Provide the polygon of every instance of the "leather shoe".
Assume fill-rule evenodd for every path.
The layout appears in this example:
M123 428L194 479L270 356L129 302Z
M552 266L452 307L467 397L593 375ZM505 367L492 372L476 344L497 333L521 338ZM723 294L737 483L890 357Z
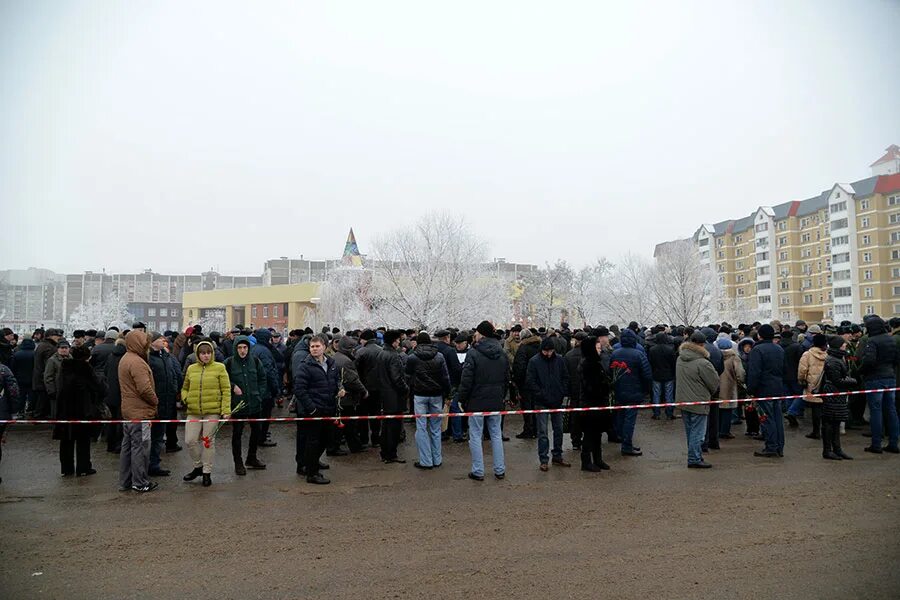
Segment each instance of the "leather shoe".
M484 476L480 476L475 474L475 473L470 472L468 475L468 479L469 478L476 481L480 481L480 482L484 481Z
M712 465L708 463L704 462L699 462L701 463L690 463L688 464L688 468L699 469L707 469L712 468Z
M894 454L900 454L900 447L891 446L887 446L883 448L883 451L886 452Z
M164 469L153 469L148 472L148 475L152 477L161 477L170 475L170 470Z
M433 465L424 465L417 461L414 463L414 467L419 469L426 470L431 470L433 469Z
M841 457L834 453L835 452L823 452L823 459L832 460L841 460Z
M759 451L755 451L754 456L758 457L762 457L771 458L776 457L779 455L775 452Z
M847 454L841 450L839 450L835 452L839 457L845 460L853 460L853 457Z
M549 465L545 463L541 463L539 468L540 468L541 471L545 472L549 470Z
M317 475L312 476L308 476L306 480L309 483L320 485L329 484L330 480L319 473L315 474Z
M641 451L637 449L632 449L634 450L626 451L621 451L622 456L642 456L642 452Z
M260 461L256 457L248 458L245 464L247 468L258 470L262 470L266 469L266 464Z
M203 474L202 475L202 486L204 487L208 487L212 485L211 476L211 474L205 473Z
M864 448L864 451L876 454L881 454L883 453L883 449L879 447L869 446Z
M235 462L235 471L236 475L241 476L245 476L247 473L246 469L243 463L241 462Z
M202 467L197 467L183 477L183 481L192 481L203 474Z
M567 462L564 459L560 458L558 459L553 459L552 462L554 465L564 467L572 467L571 463Z
M92 469L83 470L85 471L76 472L76 476L80 477L83 476L87 476L92 475L97 473L96 469L90 468Z
M183 448L179 445L176 445L172 446L167 446L166 449L166 453L174 453L182 450Z

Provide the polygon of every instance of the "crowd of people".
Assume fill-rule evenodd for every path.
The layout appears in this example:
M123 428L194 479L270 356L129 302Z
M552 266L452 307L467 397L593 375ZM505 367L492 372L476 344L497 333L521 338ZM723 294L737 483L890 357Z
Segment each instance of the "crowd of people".
M408 415L415 420L416 469L431 470L443 466L443 443L468 443L471 455L470 480L485 480L484 441L490 441L493 476L505 478L503 416L455 416L462 412L495 412L510 408L611 407L607 410L526 414L517 439L536 439L538 468L571 467L562 450L567 430L585 472L609 470L602 453L602 434L628 458L643 455L635 440L638 408L622 408L651 402L653 419L677 420L676 402L684 425L688 468L711 468L704 456L734 436L732 426L746 423L746 434L764 443L754 456L773 459L785 456L785 426L797 428L809 413L810 438L821 439L824 460L851 460L840 440L845 430L869 426L866 452L899 454L900 426L895 388L900 377L900 318L885 320L871 314L861 326L846 322L837 327L796 323L713 324L700 328L662 324L647 328L633 322L626 327L529 328L518 325L502 331L486 320L472 330L444 329L431 332L380 328L342 332L336 328L292 330L283 341L281 332L238 325L225 334L189 327L183 332L149 332L139 321L128 330L74 331L69 342L61 329L38 329L23 339L6 327L0 333L0 419L127 420L109 425L54 423L51 436L58 441L61 476L92 476L91 447L102 437L107 451L119 455L119 489L145 493L158 487L154 479L171 475L162 465L162 454L180 451L179 424L146 421L187 417L182 434L194 467L182 479L211 486L217 433L229 421L235 474L266 468L258 449L276 447L268 422L235 419L270 419L276 406L298 416L328 418L296 422L295 471L311 484L328 484L322 455L340 456L377 447L384 464L405 464L398 450L405 437L403 418L344 420L345 415ZM250 429L245 459L243 430Z

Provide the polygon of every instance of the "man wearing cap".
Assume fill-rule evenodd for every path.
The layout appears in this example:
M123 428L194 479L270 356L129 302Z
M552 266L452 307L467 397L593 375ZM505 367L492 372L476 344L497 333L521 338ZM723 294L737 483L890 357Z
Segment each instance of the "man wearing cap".
M700 402L708 402L719 388L720 378L709 358L709 353L705 346L708 338L701 331L695 331L687 342L683 342L680 347L675 369L675 399L677 403ZM687 440L688 458L688 468L706 469L712 466L703 460L702 447L704 435L708 432L707 418L710 404L680 406Z
M477 326L475 334L475 344L467 353L459 388L459 400L465 410L473 412L502 411L507 392L509 367L507 356L498 340L494 338L495 330L491 322L483 321ZM472 456L472 467L468 478L478 481L484 481L483 434L485 424L489 429L492 449L494 474L497 479L503 479L505 475L505 465L500 416L470 416L468 419L470 432L469 445Z
M404 366L399 350L402 332L398 330L388 330L384 336L384 348L377 356L374 375L375 383L382 409L382 414L389 415L401 415L405 413L409 391L406 380ZM398 457L397 453L402 427L401 419L384 419L381 434L381 458L384 463L405 463L406 461Z
M582 358L581 344L587 338L587 334L582 331L578 331L572 336L573 342L573 348L566 353L564 357L566 363L569 380L569 388L568 392L569 400L569 406L574 407L580 407L581 378L578 371L578 368ZM568 413L569 430L573 448L580 449L582 442L582 437L581 420L573 413Z
M155 392L158 398L157 413L157 419L173 419L177 418L176 402L183 384L182 373L177 361L168 353L164 336L158 332L153 332L150 337L150 351L148 357L148 362L153 378ZM167 433L169 424L159 423L152 423L151 428L151 442L149 458L149 475L154 477L159 476L168 476L171 472L161 467L161 455L163 447L167 445L170 449L177 445L177 438L170 439Z
M758 333L760 340L753 348L749 354L747 374L747 389L750 397L780 397L783 393L784 350L780 346L773 343L775 332L771 325L765 324L759 327ZM760 417L762 431L765 438L764 450L754 452L754 456L763 457L783 457L784 445L784 425L780 400L754 401Z
M55 354L48 359L45 367L43 379L44 385L50 408L50 413L52 418L56 418L57 398L59 390L59 379L61 372L62 362L70 359L70 344L64 339L60 339L57 345L57 350Z
M138 321L134 323L133 324L131 328L133 330L138 330L144 332L146 335L146 326L143 322L139 321ZM199 326L195 326L195 330L199 328Z
M526 378L526 388L537 409L550 409L561 408L564 397L568 394L569 384L568 368L564 359L557 354L553 339L548 337L542 341L539 353L529 360ZM563 426L562 413L539 413L535 415L538 435L538 455L540 463L540 470L545 472L549 470L549 459L548 418L552 422L553 438L552 461L554 465L567 467L572 466L562 458Z
M44 372L48 361L57 351L57 346L63 333L60 329L50 328L43 335L43 339L36 346L32 383L32 388L34 395L34 419L47 419L50 415L51 407L44 381Z
M114 349L116 340L120 332L110 329L105 332L103 343L97 345L92 349L90 363L96 374L101 377L105 377L106 364Z

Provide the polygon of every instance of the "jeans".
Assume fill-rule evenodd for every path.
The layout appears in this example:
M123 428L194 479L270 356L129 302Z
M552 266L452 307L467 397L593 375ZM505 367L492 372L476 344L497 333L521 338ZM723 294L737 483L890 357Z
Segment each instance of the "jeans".
M549 463L549 455L548 420L552 421L553 435L553 448L552 453L554 461L562 458L563 431L563 413L539 413L535 415L537 428L538 442L538 453L541 465ZM539 405L537 408L546 408Z
M768 452L783 453L785 440L784 431L784 422L781 407L782 400L773 400L769 401L756 401L757 411L766 417L765 422L759 425L765 438L764 452Z
M791 400L786 400L783 402L788 402L790 405L787 411L788 414L793 416L802 417L804 414L805 403L804 399L802 397ZM795 381L784 381L785 395L802 395L805 388Z
M883 433L886 424L889 439L887 444L892 448L897 448L900 429L894 391L888 392L868 392L866 396L870 412L871 444L873 448L881 448ZM895 387L895 380L891 378L882 378L880 379L871 379L865 382L866 390Z
M449 427L453 440L463 440L463 417L449 417ZM458 413L463 412L458 401L458 393L454 392L450 407L450 413Z
M621 450L628 453L634 449L633 442L633 436L635 428L637 416L637 409L619 409L615 411L615 426L616 432L621 439ZM616 398L616 403L620 405L637 404L643 402L640 398L633 402L622 399Z
M707 427L707 415L682 411L682 416L687 440L688 460L688 464L699 464L703 462L702 452L701 448Z
M501 428L501 416L469 416L468 420L469 428L469 446L472 457L472 474L483 478L485 469L483 453L483 431L486 423L489 432L493 459L493 471L495 475L500 475L505 473L504 453Z
M657 405L663 403L674 403L674 381L652 381L652 404ZM666 416L674 417L674 407L665 407ZM660 408L654 406L653 411L653 415L659 417L661 412ZM664 398L664 402L660 401Z
M442 464L441 443L441 417L417 417L415 437L419 455L419 463L423 466L433 466ZM415 415L441 413L443 408L443 400L441 396L428 397L415 395L414 400L414 411Z

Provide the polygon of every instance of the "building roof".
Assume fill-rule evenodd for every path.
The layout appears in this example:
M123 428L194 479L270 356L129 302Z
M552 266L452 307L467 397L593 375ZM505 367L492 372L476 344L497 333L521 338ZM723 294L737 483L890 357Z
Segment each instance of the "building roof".
M861 180L860 180L851 184L856 198L864 198L872 195L875 191L876 185L879 179L879 176L874 176Z
M826 190L817 196L801 201L797 211L796 216L803 216L815 213L822 209L827 208L831 190Z
M894 144L886 148L886 154L870 165L871 168L879 164L896 160L900 159L900 146Z
M342 257L342 263L345 265L358 267L362 266L362 258L352 228L351 228L348 235Z
M900 190L900 173L896 174L881 176L877 177L877 182L873 188L875 193L886 194Z

